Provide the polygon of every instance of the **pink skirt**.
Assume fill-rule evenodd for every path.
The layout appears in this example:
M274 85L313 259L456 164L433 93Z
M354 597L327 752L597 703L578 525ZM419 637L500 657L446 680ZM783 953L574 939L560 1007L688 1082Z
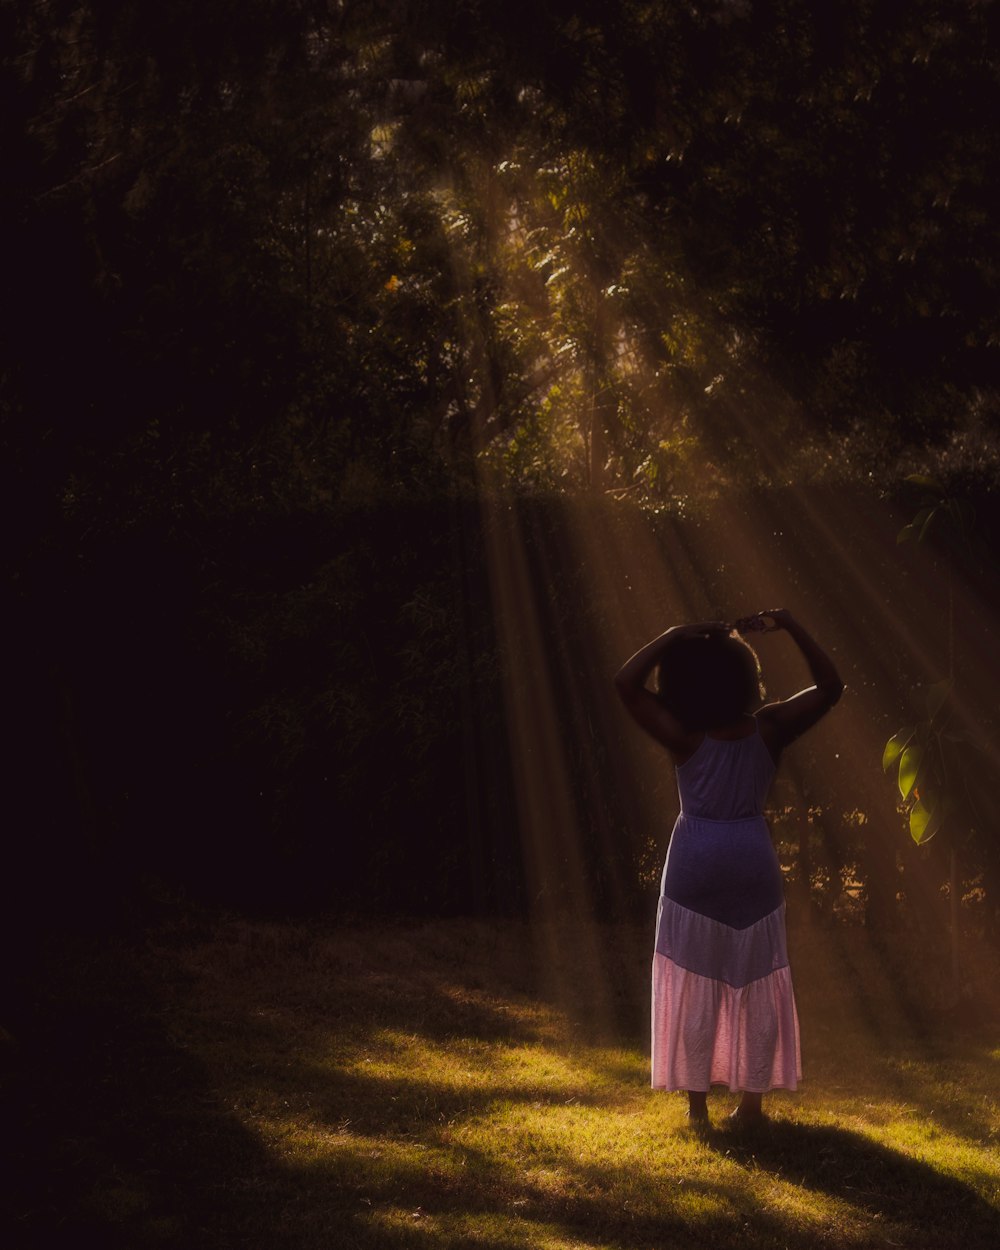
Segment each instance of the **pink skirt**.
M776 1088L796 1089L801 1073L799 1027L787 954L780 872L764 819L719 822L681 816L675 827L663 874L652 973L652 1087L706 1091L715 1083L734 1090L763 1093Z

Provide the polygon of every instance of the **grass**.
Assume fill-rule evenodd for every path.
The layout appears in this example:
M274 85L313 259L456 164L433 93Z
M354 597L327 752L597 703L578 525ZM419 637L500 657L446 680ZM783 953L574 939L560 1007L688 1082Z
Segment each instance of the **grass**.
M4 1117L19 1128L2 1208L19 1245L45 1247L89 1240L104 1247L293 1247L305 1250L444 1250L602 1250L616 1248L890 1246L995 1250L1000 1228L1000 1052L988 952L974 976L983 1008L964 1024L934 1009L938 988L919 953L873 943L863 929L792 932L807 1078L798 1093L771 1095L772 1127L748 1136L723 1126L733 1097L719 1090L709 1099L716 1128L702 1135L686 1127L683 1098L647 1089L646 928L460 922L344 928L322 923L253 923L230 917L185 916L165 921L132 943L95 940L50 954L44 983L7 1059Z

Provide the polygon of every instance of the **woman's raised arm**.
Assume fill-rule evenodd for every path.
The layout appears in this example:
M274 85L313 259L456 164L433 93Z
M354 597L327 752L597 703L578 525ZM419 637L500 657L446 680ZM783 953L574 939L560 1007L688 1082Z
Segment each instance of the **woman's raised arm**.
M782 629L792 637L808 665L814 684L785 700L768 705L758 714L776 729L778 748L789 743L812 726L837 703L845 687L832 659L787 609L763 612L738 625L748 632L755 628L768 632ZM756 619L762 623L758 627L749 623Z
M686 729L647 686L649 676L659 660L668 641L678 636L729 632L730 626L717 622L672 627L648 643L627 660L614 678L616 689L624 705L637 724L655 739L670 750L680 754L689 753L701 738L701 734Z

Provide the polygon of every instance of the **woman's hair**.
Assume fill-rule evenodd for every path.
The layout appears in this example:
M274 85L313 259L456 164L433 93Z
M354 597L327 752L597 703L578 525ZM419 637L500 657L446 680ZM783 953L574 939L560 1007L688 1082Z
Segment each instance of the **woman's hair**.
M765 694L758 657L750 645L735 632L706 631L702 634L685 633L667 640L657 667L657 694L667 709L689 730L707 730L726 726L760 706Z

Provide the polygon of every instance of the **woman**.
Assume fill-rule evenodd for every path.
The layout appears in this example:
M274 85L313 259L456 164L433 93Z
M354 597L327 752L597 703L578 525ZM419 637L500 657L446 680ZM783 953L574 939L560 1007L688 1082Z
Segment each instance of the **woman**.
M762 811L783 748L814 724L838 701L844 686L831 659L786 609L742 619L735 627L714 623L674 627L629 658L614 680L621 699L638 724L671 752L682 806L673 829L662 878L653 964L652 1021L652 1087L687 1090L692 1120L707 1121L707 1091L719 1082L743 1095L731 1118L740 1125L763 1121L762 1094L774 1088L794 1089L801 1074L798 1024L786 951L782 874ZM758 658L741 633L787 631L806 660L815 684L786 700L765 704ZM656 693L646 687L653 668L658 669Z

